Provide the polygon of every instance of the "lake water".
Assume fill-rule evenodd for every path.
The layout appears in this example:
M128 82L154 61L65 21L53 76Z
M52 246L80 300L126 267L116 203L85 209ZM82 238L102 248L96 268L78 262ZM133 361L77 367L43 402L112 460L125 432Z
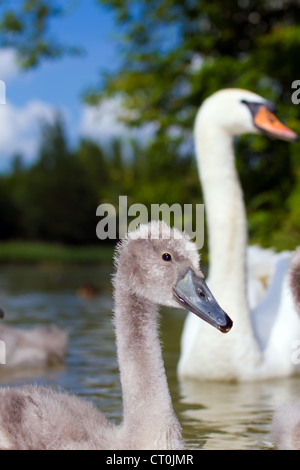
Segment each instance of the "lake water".
M24 383L32 383L58 385L73 393L92 401L113 421L119 422L122 415L121 393L111 317L113 303L111 282L112 266L105 265L97 267L49 266L0 266L0 305L6 312L5 323L26 328L36 324L55 324L69 333L69 345L65 366L45 371L15 371L9 374L4 365L0 365L0 384L18 385ZM176 374L176 365L178 360L180 337L185 316L185 312L176 309L163 309L161 321L161 335L165 364L174 407L182 426L187 449L272 449L269 435L270 425L274 409L284 402L300 396L300 378L284 379L251 384L217 383L179 383ZM96 296L89 299L78 296L78 287L89 283L95 285L98 291Z

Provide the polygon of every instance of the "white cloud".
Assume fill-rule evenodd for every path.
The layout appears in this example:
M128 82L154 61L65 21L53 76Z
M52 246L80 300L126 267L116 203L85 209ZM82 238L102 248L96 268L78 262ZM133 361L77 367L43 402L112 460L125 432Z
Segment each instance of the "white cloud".
M6 82L12 79L17 76L20 72L20 71L17 60L17 56L16 51L12 48L4 48L0 49L0 79Z
M0 106L0 167L5 169L12 155L19 152L24 156L26 162L30 162L35 159L40 140L40 125L42 121L54 122L56 112L54 108L43 102L36 100L32 100L22 107L17 107L9 103Z
M110 141L114 137L124 136L125 132L125 128L124 124L118 121L118 119L120 108L120 102L118 99L104 100L100 106L92 106L84 105L83 108L82 118L80 126L80 131L82 135L98 140L106 142Z
M120 98L116 97L111 99L104 100L99 106L93 106L83 105L82 116L79 128L79 134L85 137L88 137L96 141L102 145L107 145L115 138L120 138L123 142L125 146L128 145L131 139L135 139L141 144L147 142L153 135L157 127L154 123L145 124L137 128L130 128L119 120L120 114L122 107L122 103Z
M42 100L32 99L20 106L11 103L6 95L6 104L0 104L0 172L10 167L11 156L19 152L23 157L26 163L30 163L35 160L40 142L40 127L41 121L54 122L57 111L56 107ZM74 117L71 117L66 109L62 109L68 133L76 144L79 136L91 138L102 145L108 147L114 138L122 139L124 152L126 156L130 155L130 140L135 139L142 145L152 137L157 127L154 123L142 125L138 128L130 128L118 120L122 106L122 101L119 96L112 99L105 100L98 106L82 105L78 125L74 125ZM11 80L21 77L21 72L18 66L16 51L12 48L0 49L0 79L6 83Z

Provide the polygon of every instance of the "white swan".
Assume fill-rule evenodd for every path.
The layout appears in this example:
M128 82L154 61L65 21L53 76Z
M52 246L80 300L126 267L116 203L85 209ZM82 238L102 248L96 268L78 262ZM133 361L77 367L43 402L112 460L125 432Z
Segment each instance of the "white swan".
M175 307L179 305L190 310L222 331L227 333L232 325L231 320L219 306L206 286L200 269L197 248L185 235L161 222L151 222L130 233L119 247L117 261L117 270L114 280L115 315L114 319L123 398L124 421L118 426L112 424L92 405L74 396L56 392L48 388L26 386L18 388L0 388L0 449L182 449L183 443L179 424L173 409L167 383L157 331L157 304Z
M293 341L300 338L300 322L293 303L285 274L289 261L289 254L272 255L256 247L260 261L264 256L269 262L263 274L267 278L272 274L266 294L263 283L259 283L260 291L248 289L246 272L247 228L243 196L234 160L233 136L245 133L261 133L287 140L296 140L297 135L278 121L269 103L258 95L245 90L235 89L220 90L204 101L197 115L195 125L195 144L200 177L204 198L207 224L210 262L208 284L225 310L229 312L235 325L229 338L223 337L217 340L213 331L206 330L206 325L197 324L189 313L184 326L178 372L181 378L235 380L252 380L289 375L295 373L295 366L291 360ZM249 290L255 307L251 312L247 298ZM259 263L255 262L249 270L255 271ZM257 304L264 294L263 300Z

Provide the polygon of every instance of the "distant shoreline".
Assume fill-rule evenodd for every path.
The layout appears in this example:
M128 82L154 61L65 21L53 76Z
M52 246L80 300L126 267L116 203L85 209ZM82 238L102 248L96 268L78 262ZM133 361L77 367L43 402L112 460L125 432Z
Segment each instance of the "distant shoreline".
M113 257L114 245L107 244L91 245L86 246L84 245L65 245L57 243L22 241L0 241L0 264L16 264L20 263L29 264L52 263L81 264L111 263Z

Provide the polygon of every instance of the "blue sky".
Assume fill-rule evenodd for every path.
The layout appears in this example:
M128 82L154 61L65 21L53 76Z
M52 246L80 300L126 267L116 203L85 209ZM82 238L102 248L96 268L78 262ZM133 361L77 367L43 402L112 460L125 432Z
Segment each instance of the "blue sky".
M111 38L117 36L117 29L112 12L100 5L94 0L76 2L68 15L54 19L51 24L51 35L63 43L83 47L86 53L81 56L71 56L56 60L43 62L36 70L26 73L11 85L11 97L17 104L23 104L34 95L43 100L48 100L55 104L63 103L75 111L75 102L79 100L79 95L89 83L95 83L100 73L111 69L118 63L117 42Z
M88 86L99 82L102 73L116 68L120 62L119 52L117 39L119 34L118 27L114 20L113 12L98 4L96 0L74 1L70 12L67 16L54 19L51 24L51 34L61 42L85 48L85 54L81 56L66 57L58 60L45 62L35 69L25 72L18 71L15 61L15 55L13 50L0 50L0 79L4 80L6 85L6 105L0 105L0 125L2 129L0 133L0 170L8 167L11 153L20 151L24 153L29 163L32 159L38 144L38 123L40 116L51 120L55 109L60 109L66 118L68 133L72 142L81 134L95 137L99 127L99 136L109 128L112 133L114 125L116 133L124 131L123 127L115 121L115 115L119 104L117 100L104 105L106 117L106 122L99 120L96 124L92 123L95 113L82 102L81 96Z

